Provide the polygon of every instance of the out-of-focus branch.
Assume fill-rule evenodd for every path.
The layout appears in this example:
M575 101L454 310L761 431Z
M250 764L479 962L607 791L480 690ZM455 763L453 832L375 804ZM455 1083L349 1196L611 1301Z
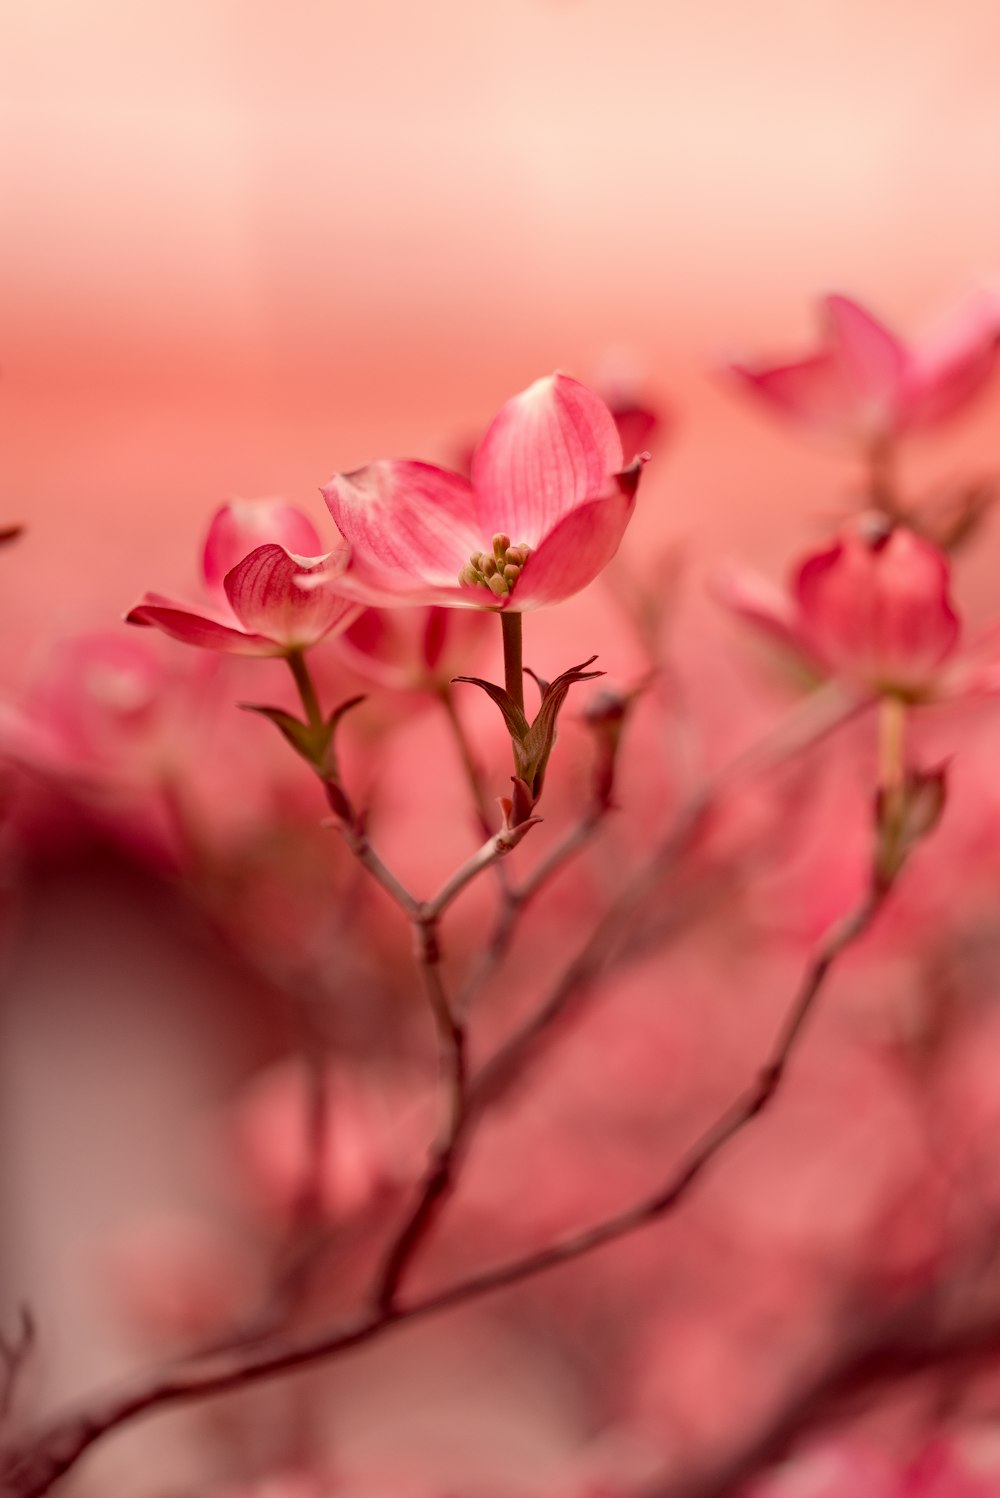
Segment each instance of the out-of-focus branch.
M756 1079L699 1139L661 1187L629 1209L543 1249L476 1274L409 1304L400 1304L389 1290L389 1272L383 1274L381 1304L352 1322L302 1335L277 1337L261 1344L180 1362L84 1409L80 1414L64 1416L5 1454L0 1470L3 1498L41 1498L93 1445L142 1414L240 1387L326 1359L378 1338L396 1324L420 1320L531 1279L548 1270L579 1259L668 1215L685 1197L710 1163L774 1098L815 1001L839 955L867 929L887 892L878 887L853 914L833 928L814 954L773 1047ZM431 1204L420 1224L411 1216L396 1239L395 1252L405 1263L423 1237Z
M435 895L425 901L415 898L377 856L336 772L331 733L323 740L324 716L303 654L290 655L289 663L306 715L308 729L325 748L312 760L338 827L355 857L378 881L409 920L415 943L415 956L436 1029L444 1106L438 1136L414 1203L390 1247L376 1279L372 1299L381 1314L391 1313L404 1273L426 1237L453 1185L460 1142L466 1121L468 1081L466 1030L445 989L441 974L440 921L455 899L484 871L497 865L522 839L533 823L489 833L478 773L449 693L444 700L487 834L486 842L447 879Z
M443 683L439 694L469 789L481 835L484 839L489 837L493 829L488 798L481 769L459 713L451 683Z
M550 851L518 886L508 886L501 900L499 912L490 938L480 953L459 993L456 1003L457 1012L466 1014L491 973L496 971L507 955L521 916L531 901L546 887L559 871L590 843L611 807L607 803L594 806Z
M0 1334L0 1431L7 1424L16 1396L18 1383L35 1344L36 1336L34 1319L28 1307L23 1304L19 1309L17 1330L11 1338Z
M995 1263L975 1273L964 1262L947 1277L919 1290L883 1314L874 1314L870 1306L854 1311L832 1352L811 1359L788 1380L788 1394L747 1438L693 1470L643 1489L641 1498L729 1498L770 1465L786 1457L804 1439L871 1407L873 1400L930 1375L973 1374L992 1366L1000 1356L1000 1294Z
M687 853L722 797L749 775L776 768L869 708L872 700L846 696L834 685L815 692L803 705L689 796L651 859L635 874L595 926L587 942L564 971L539 1009L514 1033L479 1074L474 1105L477 1112L495 1100L513 1081L520 1081L530 1065L600 976L627 953L636 913L642 911L680 859ZM501 952L505 950L511 931L501 933Z
M455 1011L441 980L437 917L432 915L416 926L419 968L437 1027L442 1089L446 1101L442 1122L413 1205L398 1230L377 1273L371 1297L379 1315L392 1315L403 1276L434 1224L455 1183L459 1151L466 1124L468 1101L467 1037L463 1021Z

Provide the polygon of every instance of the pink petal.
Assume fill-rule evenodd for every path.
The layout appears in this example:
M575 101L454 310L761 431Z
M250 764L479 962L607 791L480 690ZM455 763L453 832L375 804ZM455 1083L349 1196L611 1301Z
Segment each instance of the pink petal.
M855 430L857 405L855 394L837 360L827 352L798 362L768 367L756 367L738 364L730 366L731 371L779 414L824 435L839 437L851 436Z
M900 527L875 544L851 530L826 550L804 560L794 582L804 629L814 649L830 666L876 688L917 692L932 688L937 671L956 647L960 624L948 597L949 568L946 557L928 541Z
M906 420L908 426L929 426L945 420L957 413L980 393L994 372L1000 347L1000 301L990 293L984 293L969 302L932 338L924 342L912 356L905 386Z
M474 495L466 478L418 461L382 460L349 474L335 475L321 491L337 526L351 547L351 562L344 579L345 592L370 603L434 602L442 592L453 603L468 593L458 588L458 574L473 552L488 547L491 537L483 535L476 520Z
M867 443L890 436L899 424L902 401L902 385L909 355L892 334L856 303L842 296L829 296L823 304L828 333L819 352L802 360L771 365L732 364L731 370L780 414L825 435Z
M126 616L126 622L146 626L151 626L184 643L222 652L246 656L272 656L282 653L282 647L271 640L255 634L251 634L155 594L147 594Z
M494 533L506 533L514 544L537 545L570 512L604 490L611 476L623 468L623 451L614 418L601 397L566 375L558 374L538 381L506 404L490 426L472 461L472 482L476 492L480 546L488 545Z
M611 493L604 497L590 500L576 507L555 526L528 558L511 594L502 602L504 607L520 612L559 602L582 590L606 567L616 553L633 511L640 467L638 463L631 468L613 477Z
M323 545L312 522L297 508L279 499L233 500L222 506L213 516L206 539L203 558L203 570L206 583L212 588L221 587L225 574L257 547L267 543L277 543L296 555L315 556L323 552Z
M711 584L713 593L722 605L771 641L800 658L807 657L811 660L811 653L789 595L770 580L750 568L729 564L715 574Z
M872 437L886 435L894 429L900 414L903 382L908 362L907 350L888 329L857 303L841 295L831 295L824 299L824 309L829 327L831 351L837 360L846 382L855 394L858 433Z
M337 580L342 559L331 569L329 557L301 558L293 556L280 545L268 544L254 550L225 575L224 588L233 611L246 630L275 642L282 648L300 648L314 644L335 629L344 628L357 617L359 606L336 591L328 579ZM302 577L322 574L325 583L307 591L298 584Z

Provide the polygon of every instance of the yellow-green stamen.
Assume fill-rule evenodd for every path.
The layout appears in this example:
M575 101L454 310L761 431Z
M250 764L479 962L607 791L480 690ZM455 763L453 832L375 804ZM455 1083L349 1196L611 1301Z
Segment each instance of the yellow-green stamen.
M531 552L531 548L523 543L512 545L509 536L498 532L492 539L490 552L485 551L472 553L468 562L459 573L459 581L463 586L474 587L485 586L497 597L504 597L511 593Z

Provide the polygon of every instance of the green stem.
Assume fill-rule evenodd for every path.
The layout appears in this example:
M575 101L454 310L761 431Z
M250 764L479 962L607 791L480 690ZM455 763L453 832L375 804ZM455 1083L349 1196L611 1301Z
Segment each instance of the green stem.
M879 711L879 783L887 802L887 808L891 819L897 817L904 790L905 776L904 739L906 715L906 707L902 699L894 695L886 695L881 699Z
M301 650L290 650L286 658L296 684L310 727L318 727L322 724L323 718L316 690L307 665L304 654Z
M523 714L524 708L522 641L522 617L520 613L504 609L500 614L503 643L505 675L505 689Z
M903 515L898 493L894 448L891 439L883 438L871 444L867 453L869 493L871 503L893 521Z

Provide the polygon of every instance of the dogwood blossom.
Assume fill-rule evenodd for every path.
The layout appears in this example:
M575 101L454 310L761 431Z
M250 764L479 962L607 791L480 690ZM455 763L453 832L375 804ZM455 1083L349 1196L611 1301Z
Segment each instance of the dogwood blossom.
M624 471L621 441L611 412L598 395L564 374L541 379L506 404L491 425L472 459L471 479L421 462L382 460L349 474L337 474L321 490L337 526L351 547L351 560L338 585L357 599L376 605L438 604L523 611L562 601L587 586L613 558L633 511L640 462ZM322 584L322 573L310 585Z
M256 547L224 575L223 588L230 612L200 609L148 592L126 616L128 623L155 627L184 643L242 656L281 656L313 646L329 634L343 630L357 617L359 606L333 589L332 583L346 559L346 552L337 553L337 567L330 567L334 553L316 557L296 556L278 544L271 543ZM300 579L322 574L322 587L306 590L299 585Z
M829 295L822 303L823 336L818 350L802 359L776 363L735 363L729 369L776 413L814 431L869 448L883 446L904 432L933 426L960 412L983 388L994 371L1000 340L1000 300L984 292L957 310L935 336L911 347L858 303L842 295Z

